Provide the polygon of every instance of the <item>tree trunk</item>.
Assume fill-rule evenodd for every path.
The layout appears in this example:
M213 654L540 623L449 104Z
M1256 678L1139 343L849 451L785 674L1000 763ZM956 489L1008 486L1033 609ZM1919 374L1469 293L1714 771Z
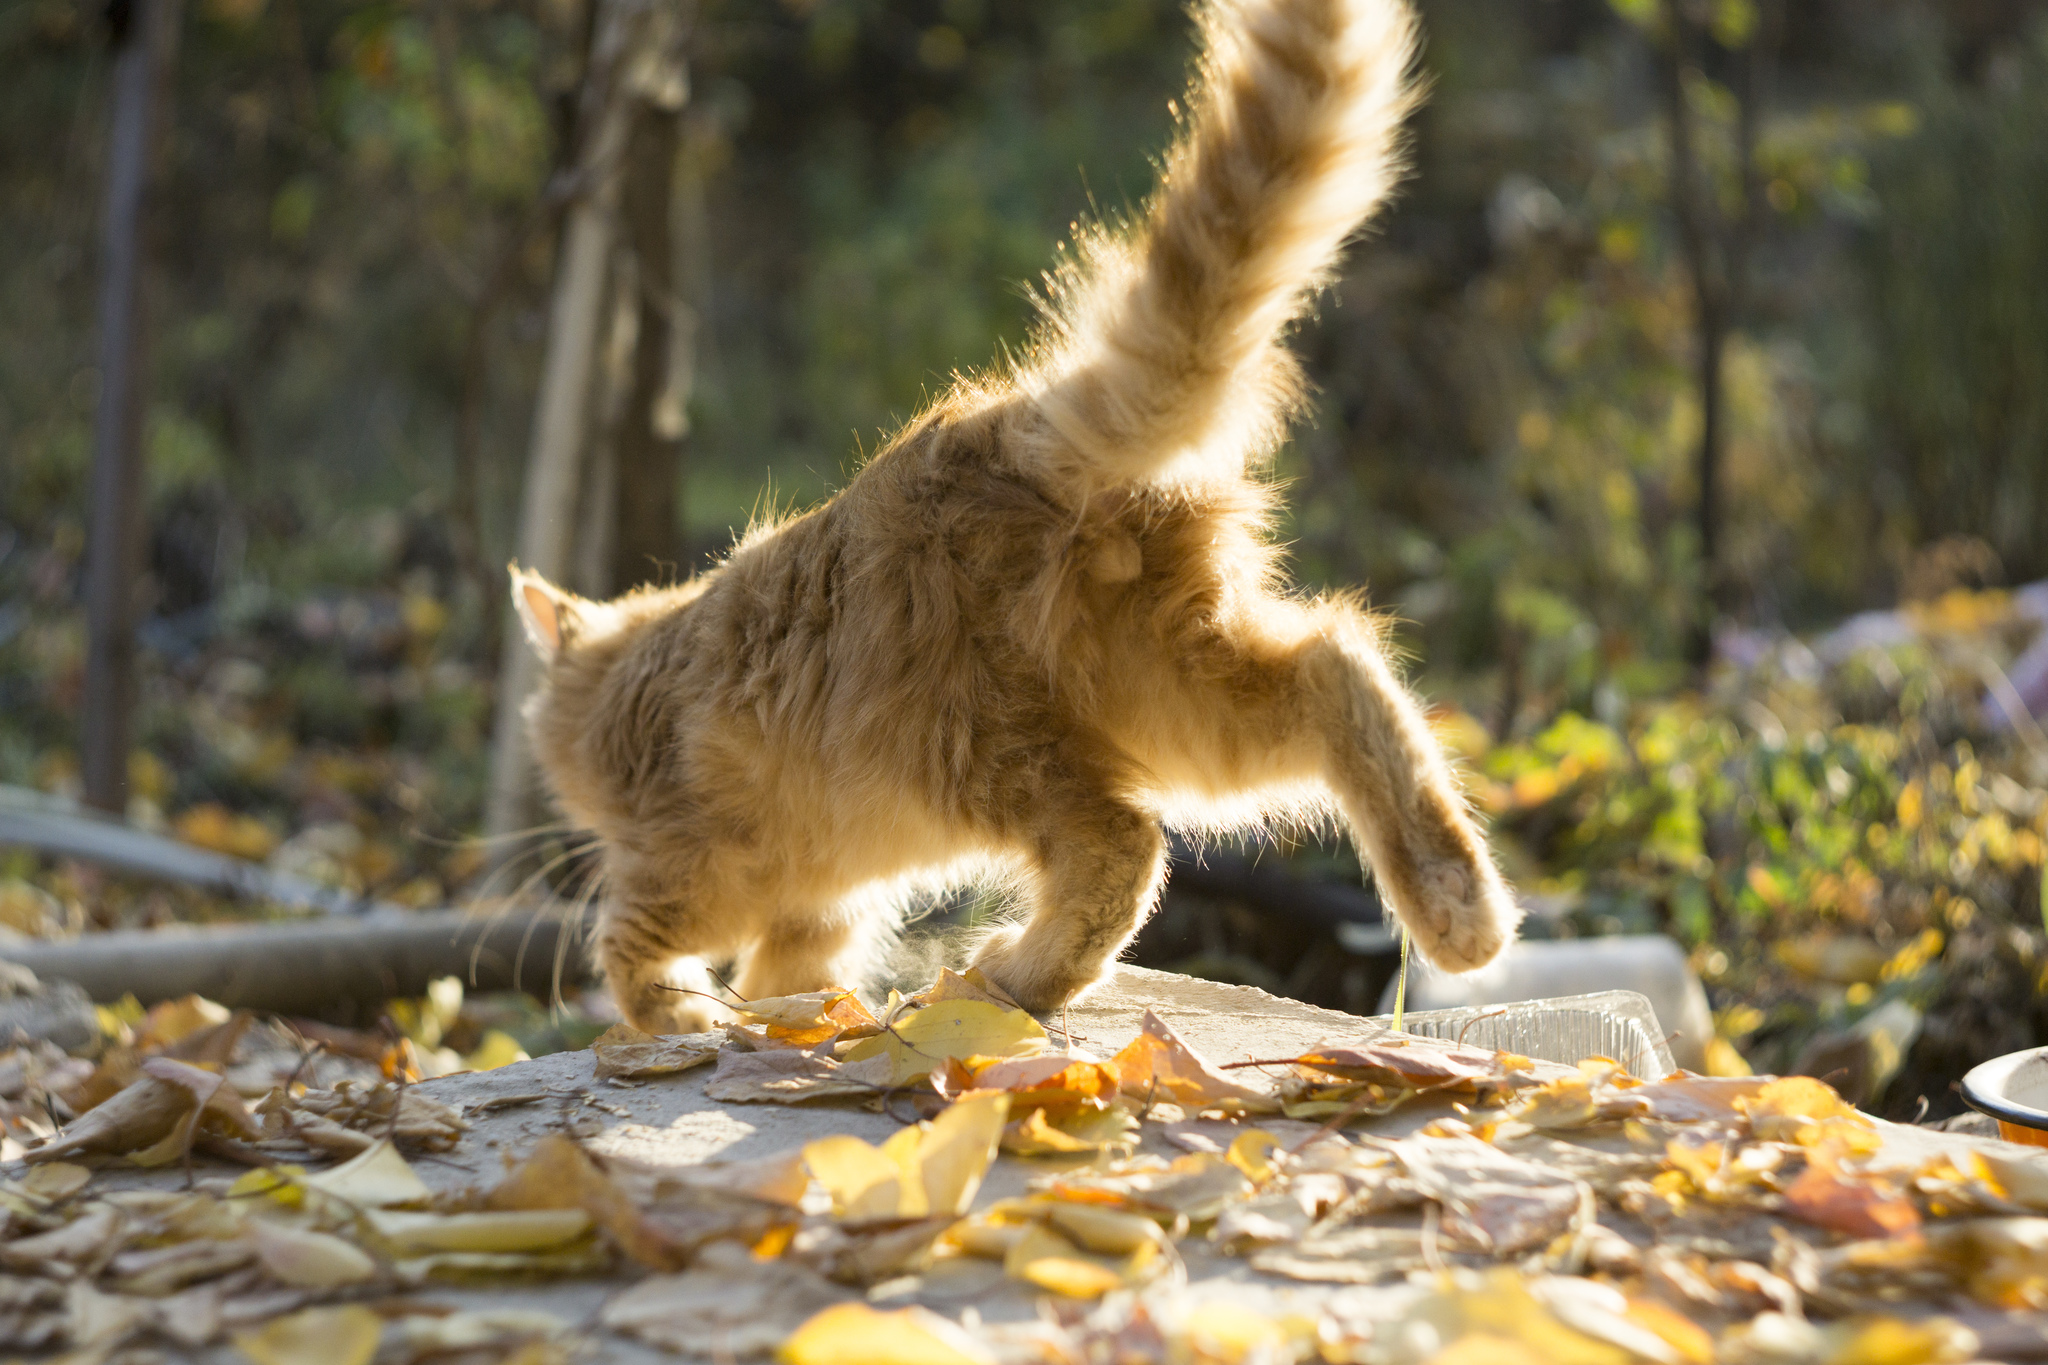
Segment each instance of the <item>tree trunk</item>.
M566 214L552 298L519 524L517 558L522 565L560 583L571 568L578 479L587 434L593 372L614 237L622 155L630 118L624 66L645 5L642 0L595 0L600 7L580 112L581 145L575 164L579 195ZM533 822L535 783L522 720L522 703L538 681L537 661L520 629L504 631L494 721L493 758L485 821L494 861L506 857L510 838Z
M108 12L114 28L113 107L104 216L99 350L101 386L96 424L88 576L88 654L81 724L81 747L86 801L114 813L125 809L134 684L136 591L144 539L144 450L150 359L147 281L159 152L169 104L181 0L115 0Z
M628 148L624 209L625 243L632 256L637 322L630 390L615 437L614 507L609 587L614 591L675 577L679 558L678 503L682 469L682 406L688 396L672 390L687 381L688 364L676 365L677 349L689 346L690 324L675 281L673 208L681 110L650 102L637 109Z

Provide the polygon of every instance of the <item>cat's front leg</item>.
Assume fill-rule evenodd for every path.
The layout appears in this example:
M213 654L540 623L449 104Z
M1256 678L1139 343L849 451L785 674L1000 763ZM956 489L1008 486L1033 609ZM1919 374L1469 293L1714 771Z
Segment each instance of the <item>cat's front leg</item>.
M721 951L718 936L709 934L687 907L672 902L628 903L608 908L597 936L596 959L614 999L629 1025L648 1033L666 1035L705 1032L733 1019L733 1012L716 998L717 987L704 956Z
M1038 1014L1055 1010L1102 978L1153 906L1164 878L1164 841L1156 818L1117 799L1060 800L1055 796L1032 841L1034 909L1023 923L1005 926L991 933L975 954L973 963L1024 1007Z

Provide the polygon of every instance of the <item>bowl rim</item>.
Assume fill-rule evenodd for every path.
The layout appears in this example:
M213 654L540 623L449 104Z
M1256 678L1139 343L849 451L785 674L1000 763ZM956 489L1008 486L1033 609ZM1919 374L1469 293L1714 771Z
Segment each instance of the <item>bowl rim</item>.
M2048 1131L2048 1111L2021 1103L2006 1096L2003 1090L2015 1071L2030 1061L2048 1058L2048 1047L2036 1047L1996 1057L1978 1065L1966 1073L1961 1083L1962 1098L1972 1107L1997 1119L2030 1128Z

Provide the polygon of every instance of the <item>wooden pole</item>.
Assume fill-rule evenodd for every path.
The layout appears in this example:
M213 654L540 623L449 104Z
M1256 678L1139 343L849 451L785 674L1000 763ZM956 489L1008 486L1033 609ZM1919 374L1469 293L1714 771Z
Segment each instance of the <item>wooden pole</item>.
M113 103L102 238L99 362L101 384L96 423L88 567L88 652L80 736L86 801L97 808L119 812L126 807L135 652L135 593L144 543L144 449L150 358L147 279L158 154L168 110L181 0L113 0L108 9L115 55L112 75Z

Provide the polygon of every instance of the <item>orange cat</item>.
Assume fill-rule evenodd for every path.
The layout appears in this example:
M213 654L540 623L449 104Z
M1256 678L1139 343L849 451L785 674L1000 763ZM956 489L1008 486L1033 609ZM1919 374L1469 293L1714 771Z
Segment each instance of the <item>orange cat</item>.
M1349 828L1388 903L1429 959L1452 970L1482 966L1513 936L1517 914L1432 735L1391 668L1381 626L1348 601L1294 596L1279 585L1268 530L1272 489L1251 470L1278 443L1303 386L1281 336L1397 176L1399 127L1412 103L1413 19L1399 0L1214 0L1199 15L1205 52L1158 190L1129 229L1092 231L1055 277L1033 347L1010 372L965 380L905 428L827 505L746 536L724 564L686 584L593 604L515 570L514 598L547 667L528 713L534 748L564 812L600 836L610 894L596 949L626 1017L650 1032L702 1028L717 1008L663 984L702 986L703 959L739 956L738 992L751 998L856 982L890 940L905 891L1001 873L1017 877L1030 913L981 942L975 962L1029 1009L1051 1010L1100 979L1153 905L1164 877L1163 826L1217 830L1334 811Z

